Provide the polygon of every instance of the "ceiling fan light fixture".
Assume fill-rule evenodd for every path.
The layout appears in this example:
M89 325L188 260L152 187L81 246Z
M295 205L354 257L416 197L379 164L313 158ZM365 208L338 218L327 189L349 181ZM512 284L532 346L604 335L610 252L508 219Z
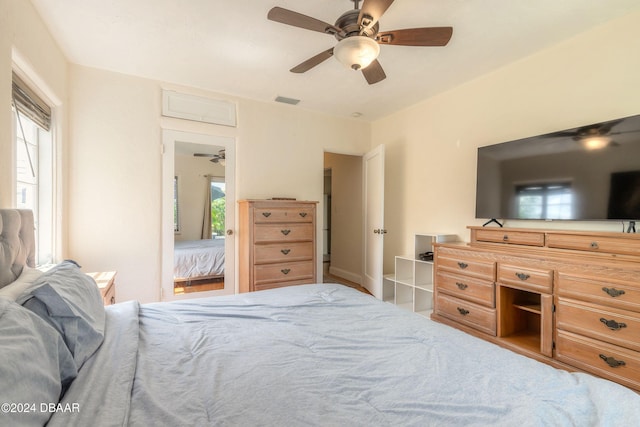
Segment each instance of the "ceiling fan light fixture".
M594 137L589 137L581 139L581 143L583 147L587 150L596 150L604 148L608 146L611 141L610 137L602 136L592 136Z
M337 60L348 68L355 70L360 70L365 68L371 64L378 57L380 50L378 43L371 38L364 36L353 36L342 39L334 48L333 53Z

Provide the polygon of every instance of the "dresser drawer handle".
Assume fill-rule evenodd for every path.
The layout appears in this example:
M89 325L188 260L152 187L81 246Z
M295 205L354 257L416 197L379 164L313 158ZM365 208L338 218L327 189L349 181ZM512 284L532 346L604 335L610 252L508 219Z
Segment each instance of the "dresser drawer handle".
M608 328L612 330L617 330L622 329L627 327L626 323L621 322L619 323L612 319L610 320L604 318L600 318L600 321Z
M623 290L618 290L614 288L610 288L604 287L601 289L610 296L615 298L625 294L625 291Z
M469 314L469 311L465 309L458 307L457 308L458 312L462 315L465 316Z
M622 366L625 366L626 364L625 362L621 360L617 360L613 357L609 356L609 357L599 353L599 357L609 365L610 367L615 368Z
M281 233L286 236L292 231L289 229L282 229L281 232Z
M303 218L305 218L307 215L307 213L305 212L300 212L299 215Z
M590 247L594 249L598 249L599 247L598 242L594 241L590 243Z
M464 269L466 269L468 266L469 265L463 262L459 262L457 263L459 267L459 268Z
M523 273L518 273L520 272L514 274L520 279L520 280L525 281L530 278L530 275Z
M292 270L289 269L282 269L281 272L286 275Z
M456 285L460 290L464 290L469 286L465 284L460 282L456 282Z
M507 241L509 240L508 234L507 236L506 234L504 235L502 240L506 242Z
M282 249L281 252L282 254L287 255L289 254L291 250L289 249Z
M268 217L271 215L271 212L262 212L262 215L267 218Z

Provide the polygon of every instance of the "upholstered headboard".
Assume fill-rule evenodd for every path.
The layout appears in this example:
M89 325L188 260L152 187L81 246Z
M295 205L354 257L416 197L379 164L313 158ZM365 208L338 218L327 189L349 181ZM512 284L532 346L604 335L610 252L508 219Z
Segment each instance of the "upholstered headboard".
M0 288L5 286L14 281L20 276L24 266L35 267L35 237L33 212L29 210L13 209L0 209Z

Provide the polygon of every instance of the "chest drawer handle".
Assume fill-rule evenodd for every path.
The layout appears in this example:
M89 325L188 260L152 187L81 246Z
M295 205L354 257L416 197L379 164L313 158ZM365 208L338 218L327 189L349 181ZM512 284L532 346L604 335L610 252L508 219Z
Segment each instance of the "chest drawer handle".
M460 290L464 290L469 286L465 284L460 282L456 282L456 285Z
M617 330L622 329L627 327L626 323L621 322L619 323L612 319L610 320L604 318L600 318L600 321L608 328L612 330Z
M307 213L305 212L300 212L299 215L303 218L305 218L307 215Z
M271 212L262 212L262 215L267 218L271 215Z
M281 252L282 254L287 255L290 253L290 249L282 249Z
M281 232L283 235L287 236L291 231L292 230L286 229L282 229Z
M625 362L621 360L617 360L613 357L609 356L606 356L602 354L599 354L599 357L609 365L610 367L615 368L622 366L625 366L626 364Z
M625 294L625 291L623 290L618 290L614 288L610 288L604 287L601 289L610 296L615 298Z
M594 249L598 249L599 247L598 242L594 241L590 243L590 247Z
M525 281L529 278L530 278L530 275L523 273L515 273L515 274L520 280Z
M292 270L289 269L282 269L281 272L286 275Z
M459 262L457 263L459 267L459 268L464 269L466 269L468 266L469 265L463 262Z
M504 235L502 240L506 242L507 241L509 240L508 234L507 236L506 234Z
M469 314L469 311L465 309L458 307L457 308L458 312L462 315L465 316Z

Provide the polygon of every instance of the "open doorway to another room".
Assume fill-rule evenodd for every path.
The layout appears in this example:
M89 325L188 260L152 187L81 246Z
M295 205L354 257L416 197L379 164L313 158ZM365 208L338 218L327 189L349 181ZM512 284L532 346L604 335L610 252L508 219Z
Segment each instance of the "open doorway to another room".
M323 282L338 282L354 287L359 287L362 283L363 250L362 245L363 218L362 191L363 186L362 165L363 160L361 156L324 152L324 159L323 264Z

